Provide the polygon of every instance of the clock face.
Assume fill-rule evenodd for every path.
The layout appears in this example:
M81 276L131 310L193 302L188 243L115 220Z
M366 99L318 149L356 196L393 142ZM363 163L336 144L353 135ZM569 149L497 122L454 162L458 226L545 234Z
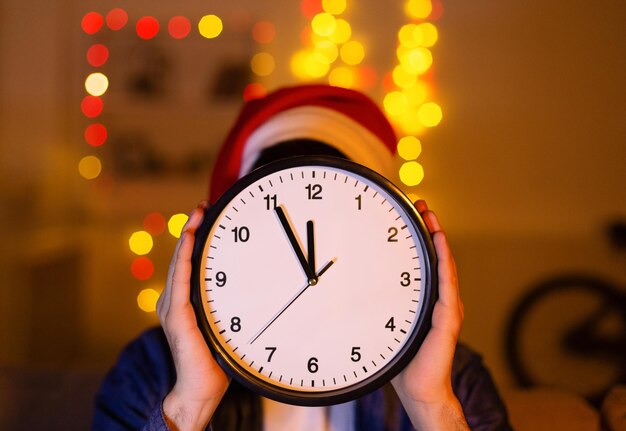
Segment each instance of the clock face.
M309 157L277 162L260 169L241 180L210 210L197 234L192 281L192 297L200 326L221 363L235 378L263 395L284 402L306 405L321 405L348 401L392 379L412 358L428 330L435 296L434 254L428 233L413 206L391 183L361 166L338 159Z

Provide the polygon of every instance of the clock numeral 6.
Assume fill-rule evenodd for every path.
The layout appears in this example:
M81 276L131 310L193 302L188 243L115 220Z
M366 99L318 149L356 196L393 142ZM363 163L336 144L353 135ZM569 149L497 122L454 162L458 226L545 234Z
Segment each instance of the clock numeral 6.
M231 320L230 330L233 332L239 332L241 329L241 320L240 318L235 316Z
M244 226L240 227L236 227L231 230L232 233L233 231L234 237L234 241L237 242L246 242L249 240L250 234L248 227Z
M401 286L405 287L409 286L411 282L410 277L410 273L408 272L402 272L401 275L401 283L400 281Z
M391 331L393 332L395 330L396 326L394 322L394 317L391 317L388 321L385 326L385 328L387 328Z
M388 230L389 235L390 234L387 240L389 242L398 242L398 240L396 237L398 233L398 229L394 227L390 227Z
M361 357L361 353L358 351L362 348L360 347L353 347L352 350L351 355L351 359L353 362L357 362L360 361Z
M311 200L321 200L322 198L321 194L322 190L322 186L319 184L310 184L305 187L307 189L308 193L308 199Z
M226 274L222 271L218 271L220 272L217 272L215 277L216 279L216 284L218 287L222 287L226 284L227 278Z
M269 355L267 359L267 362L271 362L271 360L273 356L277 349L277 347L265 347L265 350L269 351Z
M309 372L311 373L315 373L317 372L319 368L318 363L318 359L315 357L311 357L308 362L307 367Z

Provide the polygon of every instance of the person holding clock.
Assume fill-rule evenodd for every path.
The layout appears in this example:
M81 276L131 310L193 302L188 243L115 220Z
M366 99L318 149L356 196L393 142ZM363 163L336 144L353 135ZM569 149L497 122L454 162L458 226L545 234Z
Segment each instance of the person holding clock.
M390 383L364 392L355 399L338 395L335 399L341 401L325 407L294 406L259 396L225 371L224 362L218 362L209 348L198 315L203 307L192 303L192 258L199 248L195 238L209 212L237 187L252 196L252 186L262 191L265 183L251 182L258 178L271 180L268 163L304 155L346 159L384 175L391 175L397 138L382 111L368 97L356 91L323 85L306 85L281 89L261 99L246 103L218 155L210 183L209 198L192 211L171 259L166 286L156 306L162 327L146 331L126 347L104 381L96 397L93 429L98 430L281 430L286 429L334 431L369 430L510 430L506 409L490 376L477 354L457 341L464 313L459 291L455 263L444 232L433 212L424 201L415 202L415 207L432 239L433 251L433 279L437 280L437 289L419 349L397 365ZM306 253L295 239L289 239L308 281L300 293L340 271L340 264L333 265L337 259L314 263L314 224L309 220L306 235L308 246ZM279 229L295 238L292 223L281 206L275 206ZM294 297L255 337L260 336L298 298ZM225 273L206 273L207 280L214 278L225 281ZM251 172L246 189L234 184ZM354 187L362 180L366 191L371 186L366 177L357 177ZM352 360L361 358L360 347L354 347ZM309 362L310 371L316 371L318 362ZM342 167L342 162L329 162L331 168ZM230 328L238 331L239 321L234 321ZM267 206L270 211L271 196L267 195ZM368 196L378 196L377 190ZM297 212L289 208L291 216Z

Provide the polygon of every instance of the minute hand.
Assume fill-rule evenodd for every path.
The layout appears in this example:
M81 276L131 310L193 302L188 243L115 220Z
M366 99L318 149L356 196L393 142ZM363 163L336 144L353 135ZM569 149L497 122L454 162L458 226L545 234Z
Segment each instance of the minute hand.
M317 276L313 268L310 267L304 254L288 221L284 211L281 206L276 206L275 210L286 234L302 268L306 275L310 284L314 286L317 282Z

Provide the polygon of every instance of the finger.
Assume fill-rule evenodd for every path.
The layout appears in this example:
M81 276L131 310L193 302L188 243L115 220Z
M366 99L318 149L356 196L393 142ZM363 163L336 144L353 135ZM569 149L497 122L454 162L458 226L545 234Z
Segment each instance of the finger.
M420 199L414 203L414 205L420 214L428 210L428 206L426 202L425 201Z
M439 299L447 306L459 308L459 302L460 298L458 284L456 265L453 257L446 237L444 232L441 231L434 233L433 240L438 260Z

